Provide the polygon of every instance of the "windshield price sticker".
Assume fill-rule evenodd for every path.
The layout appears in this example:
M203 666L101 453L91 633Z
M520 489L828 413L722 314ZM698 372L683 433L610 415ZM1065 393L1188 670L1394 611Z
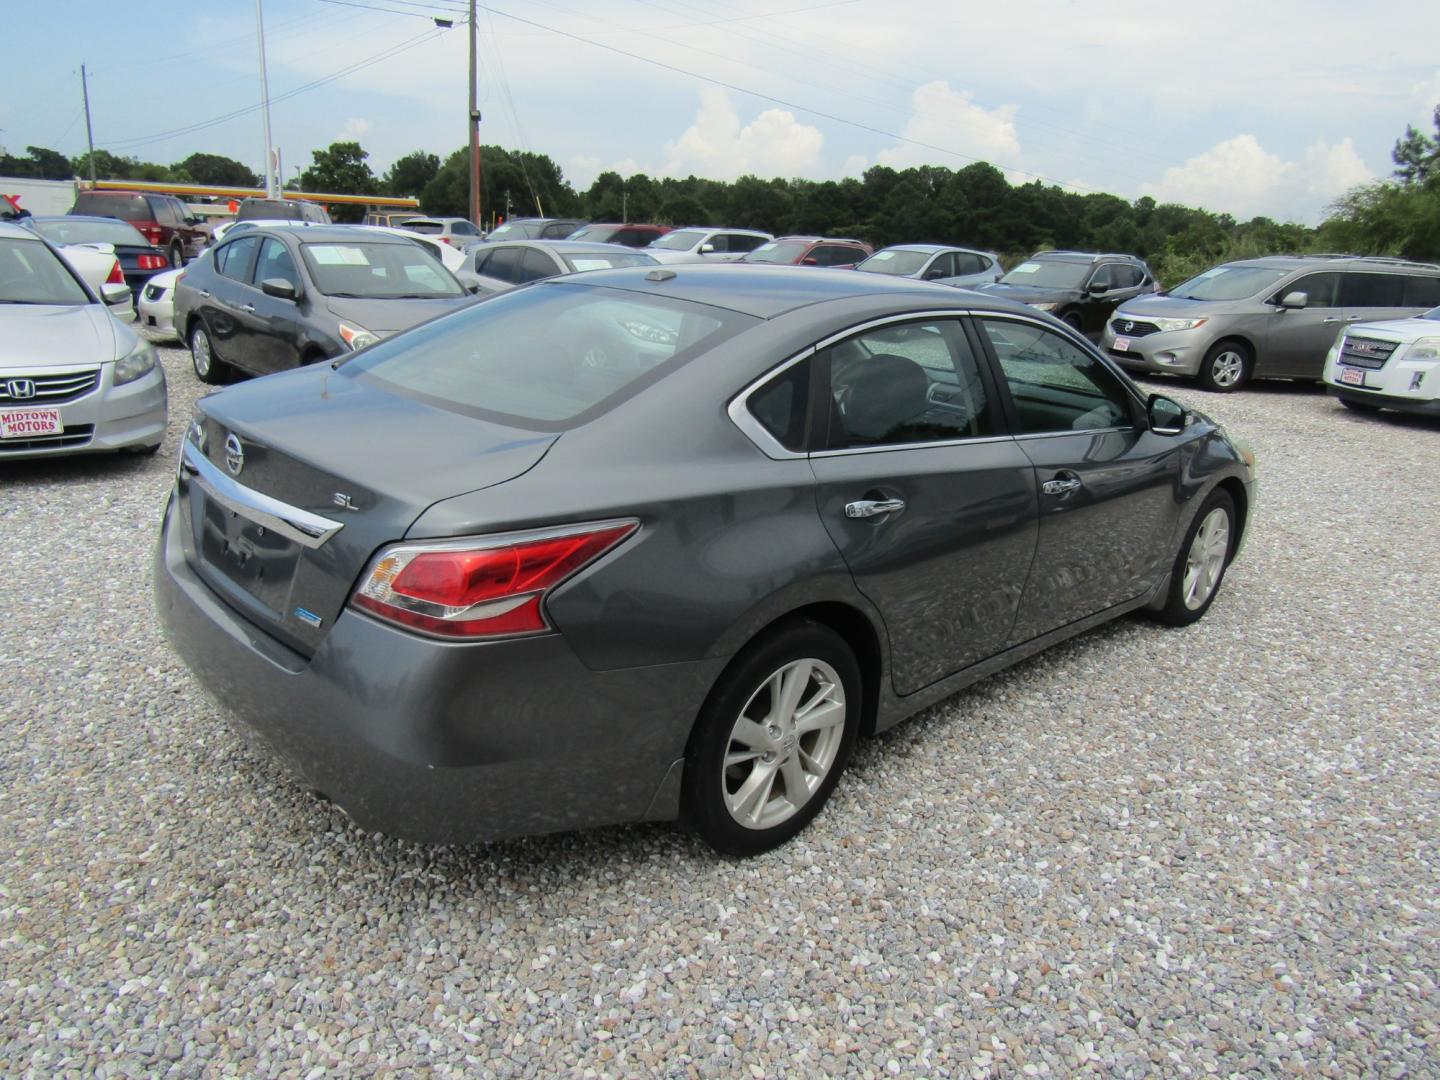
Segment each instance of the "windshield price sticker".
M59 408L34 408L0 411L0 438L10 439L25 438L63 433Z

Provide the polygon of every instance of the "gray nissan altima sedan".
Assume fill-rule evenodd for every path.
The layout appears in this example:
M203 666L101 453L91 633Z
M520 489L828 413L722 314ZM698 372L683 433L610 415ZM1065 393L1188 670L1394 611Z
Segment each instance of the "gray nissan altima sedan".
M702 265L605 271L552 279L497 296L336 361L233 386L201 400L187 432L155 559L157 603L171 643L221 705L363 826L422 841L457 842L637 820L682 818L724 853L758 853L792 837L818 812L839 779L855 741L1049 645L1137 608L1178 626L1204 615L1242 541L1253 498L1253 462L1212 419L1141 390L1087 342L1049 317L1007 300L877 275Z

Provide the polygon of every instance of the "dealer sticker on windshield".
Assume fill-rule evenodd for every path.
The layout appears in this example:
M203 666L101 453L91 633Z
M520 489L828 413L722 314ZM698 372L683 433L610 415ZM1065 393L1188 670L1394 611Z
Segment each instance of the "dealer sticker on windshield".
M21 439L63 433L59 408L27 408L0 411L0 438L9 439Z

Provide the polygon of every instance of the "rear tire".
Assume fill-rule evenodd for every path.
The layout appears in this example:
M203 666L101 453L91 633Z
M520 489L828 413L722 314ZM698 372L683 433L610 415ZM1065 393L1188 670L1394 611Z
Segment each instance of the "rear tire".
M1238 341L1221 341L1212 346L1204 358L1199 373L1199 382L1204 389L1222 393L1232 392L1248 382L1253 371L1253 355L1249 347Z
M1185 536L1172 568L1165 606L1153 614L1157 620L1172 626L1183 626L1195 622L1207 612L1220 588L1236 541L1235 508L1234 501L1227 491L1216 489L1205 499Z
M783 844L803 829L823 807L847 764L859 727L862 698L861 676L853 652L836 631L807 619L784 625L754 641L724 671L700 713L687 750L682 808L684 819L715 850L735 857L758 854Z
M1071 311L1062 316L1062 321L1080 334L1084 334L1083 320L1078 312Z
M169 252L169 263L172 268L180 268L184 266L185 262L183 246L177 242L170 247Z
M207 330L202 322L197 322L190 333L189 344L193 367L197 377L205 384L216 385L224 382L227 370L225 365L215 357Z

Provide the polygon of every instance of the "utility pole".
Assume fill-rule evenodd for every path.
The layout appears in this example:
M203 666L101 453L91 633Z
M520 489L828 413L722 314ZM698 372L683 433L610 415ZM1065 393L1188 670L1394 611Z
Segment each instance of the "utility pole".
M83 63L81 68L82 82L82 90L87 132L87 140L89 155L89 174L92 188L96 180L96 168L90 107L88 95L88 85L86 67Z
M469 0L469 150L469 220L482 229L481 178L479 127L481 116L477 100L477 43L476 0Z
M262 106L263 130L265 149L265 185L266 197L273 199L279 197L279 186L276 176L278 163L272 148L267 70L264 41L262 0L256 0L257 36L258 43Z

